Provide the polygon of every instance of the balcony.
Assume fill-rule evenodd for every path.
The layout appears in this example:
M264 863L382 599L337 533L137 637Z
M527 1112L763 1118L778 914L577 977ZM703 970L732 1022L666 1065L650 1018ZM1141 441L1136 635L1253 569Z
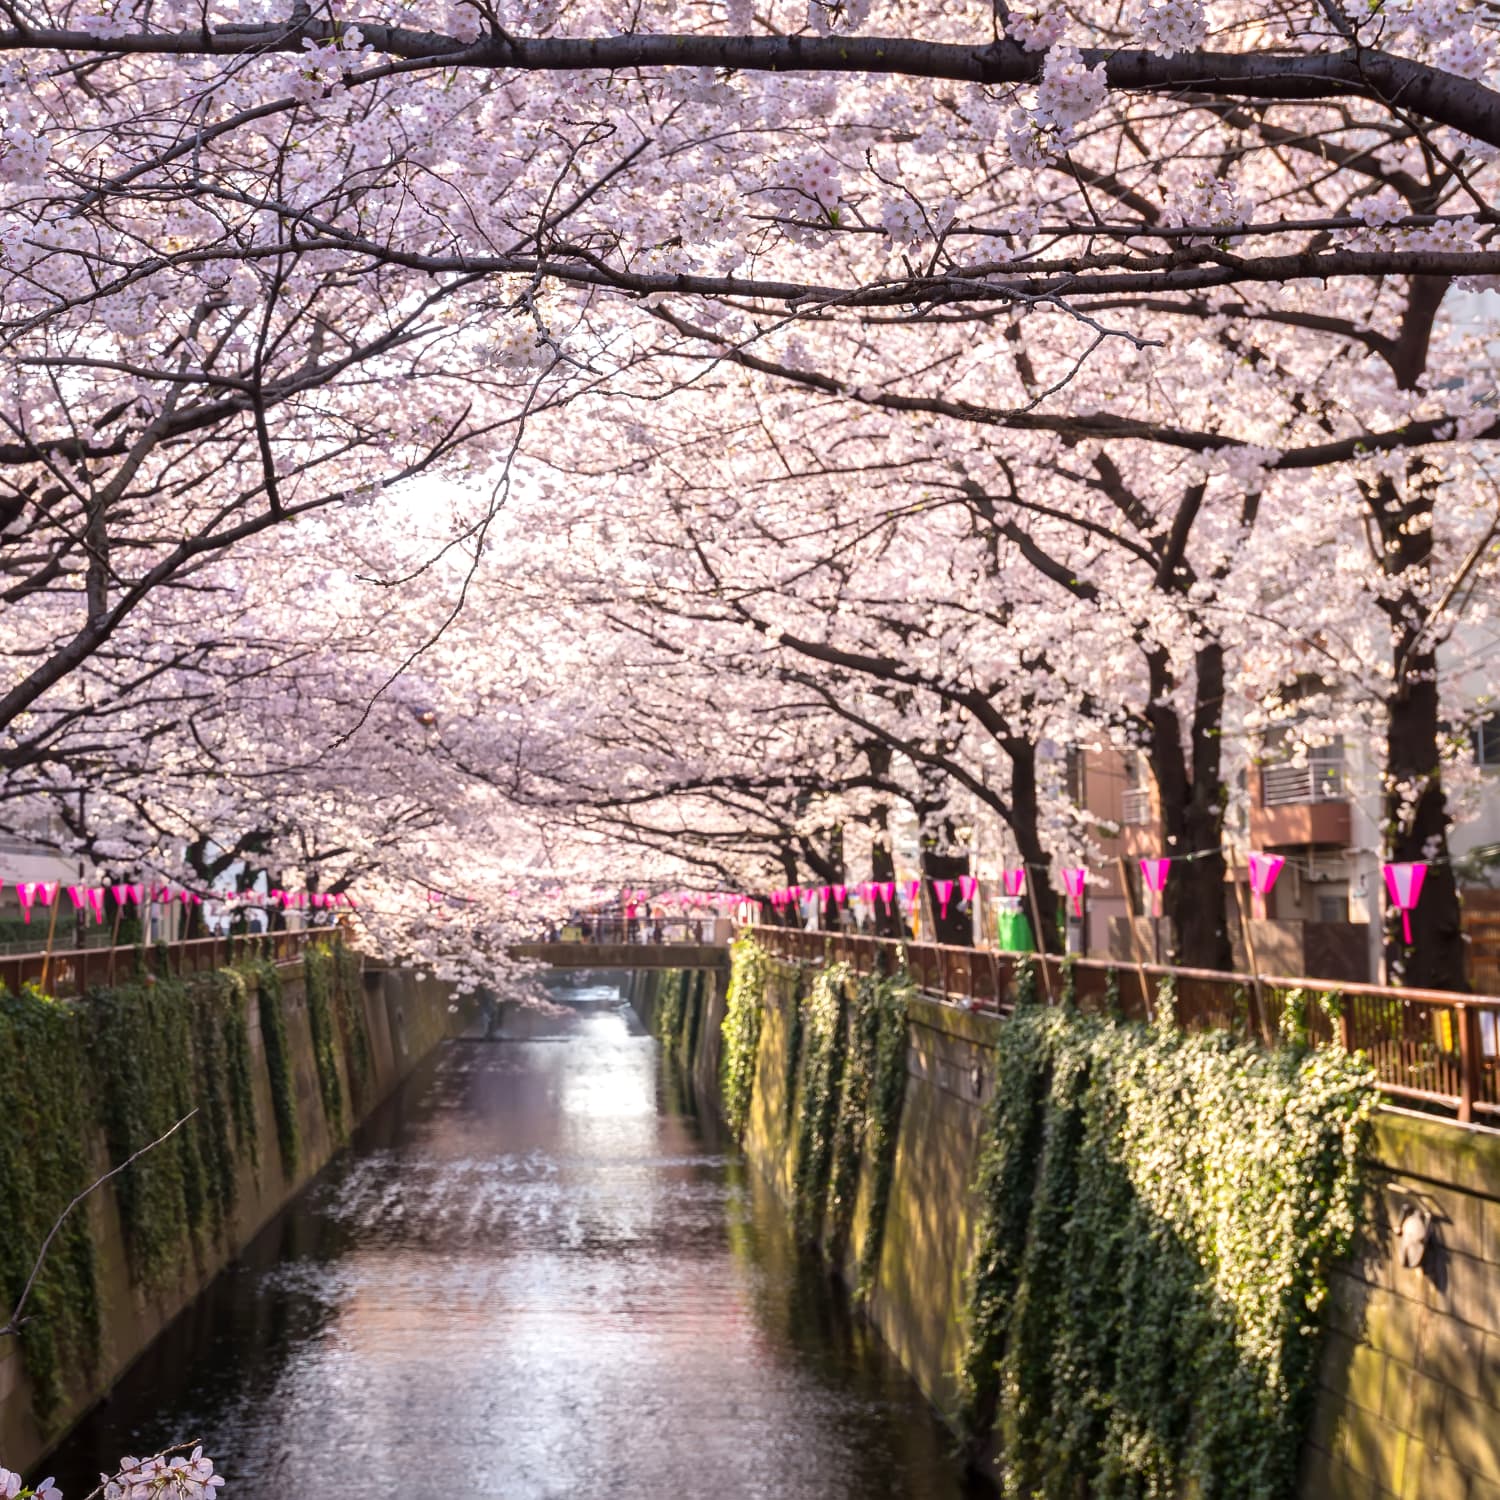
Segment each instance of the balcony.
M1250 829L1252 845L1263 848L1316 845L1347 846L1351 841L1351 823L1342 750L1314 751L1306 764L1269 766L1258 771L1259 789L1251 810Z
M1343 762L1341 757L1312 758L1305 766L1278 766L1263 768L1261 775L1261 804L1266 808L1346 800Z

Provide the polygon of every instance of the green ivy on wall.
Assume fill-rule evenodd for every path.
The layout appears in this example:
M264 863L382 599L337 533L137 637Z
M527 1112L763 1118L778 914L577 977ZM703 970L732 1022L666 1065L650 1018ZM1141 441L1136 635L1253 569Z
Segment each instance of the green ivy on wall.
M213 1227L215 1205L221 1203L212 1168L215 1105L199 1097L195 1045L200 1038L196 1005L185 980L145 974L88 995L83 1004L99 1110L111 1164L118 1165L150 1145L197 1108L200 1116L139 1160L115 1182L131 1275L147 1287L161 1284L176 1272L195 1232ZM218 1114L221 1127L227 1119L227 1108Z
M659 979L657 996L653 1014L653 1033L668 1053L674 1055L683 1035L684 1001L688 978L686 970L664 970Z
M87 1088L79 1085L87 1076L80 1021L75 1010L28 987L18 996L0 989L0 1096L7 1100L0 1121L0 1322L6 1321L22 1295L44 1239L69 1202L92 1180L85 1149ZM36 1416L45 1428L64 1395L64 1369L92 1366L98 1356L99 1314L94 1255L86 1211L72 1214L56 1238L31 1293L20 1342L31 1385Z
M970 1432L997 1443L1006 1495L1131 1500L1191 1493L1222 1500L1278 1500L1292 1492L1298 1449L1313 1395L1317 1320L1332 1263L1346 1250L1355 1229L1358 1155L1376 1096L1366 1069L1340 1051L1270 1052L1219 1035L1197 1036L1063 1011L1025 1008L999 1030L996 1082L976 1184L981 1216L967 1315L970 1339L964 1369Z
M240 1154L244 1152L258 1166L257 1129L253 1095L247 1013L249 997L243 976L227 969L195 978L187 992L193 1020L194 1093L200 1113L193 1125L198 1128L206 1172L211 1229L217 1236L232 1212L237 1199Z
M91 1159L91 1143L100 1134L111 1167L143 1153L113 1181L131 1279L139 1286L154 1288L173 1278L192 1251L222 1234L236 1204L243 1161L259 1166L258 1126L249 1017L249 982L255 983L280 1152L288 1177L295 1173L299 1152L296 1094L280 977L274 964L260 959L235 969L184 977L170 975L159 954L141 954L135 976L70 1003L48 999L30 987L18 997L0 991L0 1088L8 1102L0 1123L0 1322L20 1296L42 1242L61 1212L103 1169ZM20 1340L37 1418L44 1425L66 1395L64 1370L87 1370L98 1359L99 1311L89 1210L72 1213L54 1242L32 1294ZM309 992L320 1074L344 1044L351 1079L367 1079L371 1071L358 956L323 949L309 966ZM190 1120L155 1149L145 1150L190 1114Z
M336 961L332 946L319 945L305 950L303 964L308 1015L320 1095L331 1140L342 1141L346 1135L343 1091L338 1062L339 1027L335 1015Z
M780 968L793 992L788 1037L787 1111L796 1122L793 1188L797 1228L808 1238L825 1232L829 1258L842 1264L852 1231L861 1164L868 1169L870 1205L860 1257L856 1296L867 1298L878 1268L894 1172L896 1148L907 1077L907 1014L915 988L908 975L858 980L841 964L813 972L777 965L747 936L735 943L723 1035L722 1089L726 1120L742 1134L753 1089L753 1067L770 976ZM731 1096L731 1079L743 1091Z
M692 972L684 982L684 991L687 996L687 1013L680 1044L681 1056L686 1066L691 1067L696 1056L704 1013L706 1009L709 977L707 971L700 969Z
M801 1055L798 1084L796 1149L793 1186L795 1222L800 1235L815 1239L821 1234L827 1203L835 1141L835 1123L839 1115L847 1046L846 997L853 975L847 963L817 969L806 994L795 1007L800 1017Z
M747 933L736 940L731 948L731 969L721 1033L721 1096L726 1122L736 1137L742 1137L749 1119L754 1090L759 1045L767 986L773 969L773 961Z
M895 1165L896 1149L907 1080L908 1006L917 989L905 972L862 986L853 1027L851 1066L845 1076L867 1079L861 1129L870 1175L870 1206L855 1288L856 1300L867 1300L878 1272Z
M363 1110L370 1102L369 1095L373 1063L364 993L361 955L342 940L335 945L335 1004L345 1051L348 1080L356 1109Z
M300 1133L297 1110L295 1082L286 1025L281 979L274 961L259 959L244 965L245 972L256 981L258 995L261 1033L271 1089L279 1152L285 1177L295 1177L300 1157Z

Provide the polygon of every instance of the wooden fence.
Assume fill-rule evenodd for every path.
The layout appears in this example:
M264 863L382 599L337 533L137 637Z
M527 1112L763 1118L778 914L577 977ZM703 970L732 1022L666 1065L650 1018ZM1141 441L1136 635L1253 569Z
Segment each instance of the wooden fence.
M1153 1018L1168 980L1176 1022L1189 1031L1235 1029L1274 1045L1287 1033L1291 1006L1314 1046L1338 1040L1368 1057L1383 1091L1395 1102L1452 1111L1458 1120L1500 1128L1500 996L1481 996L1275 976L1236 973L1034 955L1038 1000L1059 1004L1068 994L1081 1009L1098 1011L1111 1002L1129 1019ZM754 936L772 954L798 963L847 962L859 974L892 973L904 967L927 994L1003 1013L1013 1006L1018 965L1029 956L989 950L774 927L755 927Z

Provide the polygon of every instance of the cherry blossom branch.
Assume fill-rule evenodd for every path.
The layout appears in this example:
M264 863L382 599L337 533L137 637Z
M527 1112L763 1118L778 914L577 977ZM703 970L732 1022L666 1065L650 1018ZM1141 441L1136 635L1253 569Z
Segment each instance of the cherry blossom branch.
M303 51L303 42L337 45L352 25L373 50L398 59L431 63L434 67L549 72L615 71L642 68L706 68L742 72L900 75L990 85L1028 83L1040 78L1044 56L1008 39L972 46L896 37L729 36L643 33L591 38L484 36L475 41L350 17L334 24L302 12L283 21L105 36L88 30L22 26L0 29L0 51L44 50L75 54L194 56L232 56ZM1267 101L1299 101L1363 98L1454 127L1490 145L1500 146L1500 95L1476 82L1400 56L1361 46L1305 53L1258 50L1239 53L1184 51L1169 57L1141 49L1080 48L1085 66L1103 65L1108 88L1130 94L1173 93Z

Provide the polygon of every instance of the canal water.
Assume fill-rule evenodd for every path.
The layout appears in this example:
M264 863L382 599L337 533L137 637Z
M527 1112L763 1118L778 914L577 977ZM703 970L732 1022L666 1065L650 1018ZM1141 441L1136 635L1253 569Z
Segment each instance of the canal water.
M815 1261L797 1251L787 1215L690 1098L613 983L553 979L556 1014L504 1006L495 1037L449 1042L396 1093L343 1153L166 1334L46 1464L70 1499L85 1495L118 1458L198 1439L227 1475L226 1500L400 1496L405 1500L560 1500L609 1494L624 1500L876 1500L944 1500L989 1492L964 1478L946 1433L880 1341L851 1318Z

